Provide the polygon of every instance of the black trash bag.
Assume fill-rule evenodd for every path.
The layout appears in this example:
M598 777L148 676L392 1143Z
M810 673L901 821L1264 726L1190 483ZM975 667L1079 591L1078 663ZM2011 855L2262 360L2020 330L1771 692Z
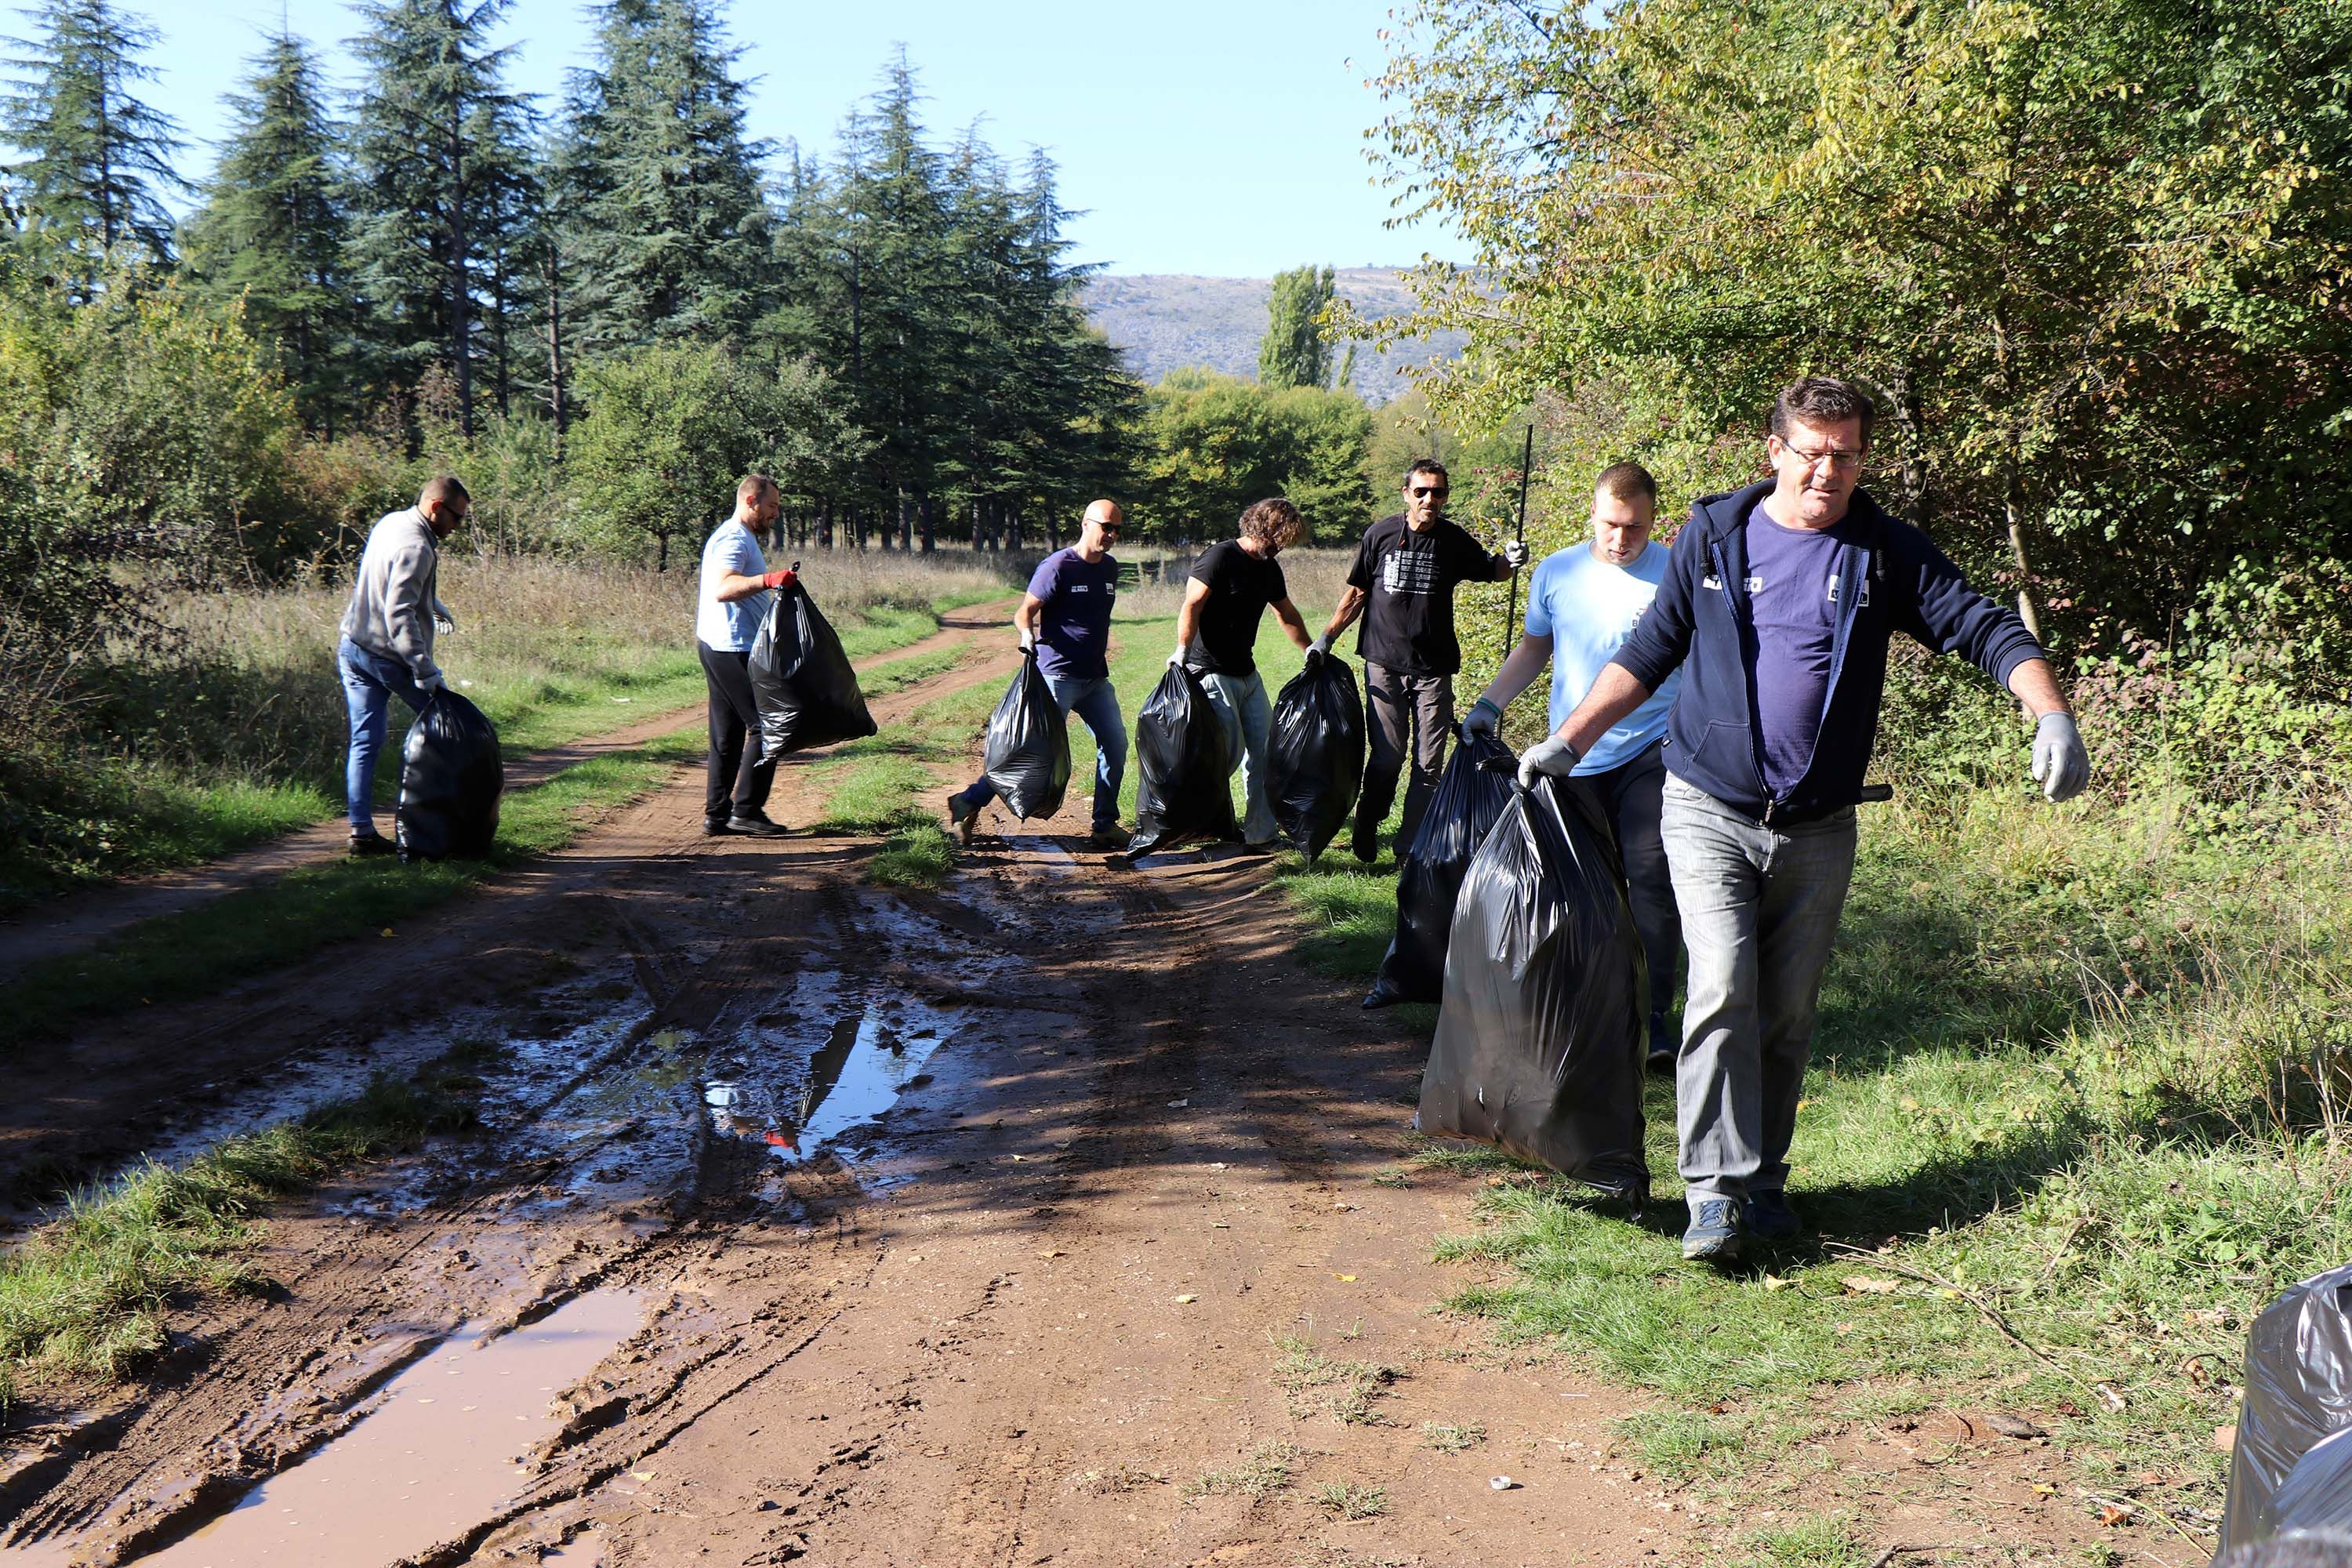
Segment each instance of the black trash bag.
M2352 1265L2304 1280L2284 1292L2257 1318L2250 1332L2228 1497L2217 1556L2294 1529L2352 1529Z
M1476 849L1509 802L1513 786L1509 774L1484 765L1512 761L1514 756L1499 739L1484 733L1464 736L1457 727L1456 743L1399 868L1396 931L1364 1005L1374 1008L1402 1002L1438 1002L1443 994L1446 949L1457 889Z
M1366 740L1363 710L1353 670L1339 658L1310 652L1303 671L1282 688L1272 714L1266 790L1280 833L1309 861L1320 855L1347 823L1360 789L1364 766Z
M496 730L477 705L445 686L430 697L406 732L394 836L403 860L437 860L448 858L480 858L489 855L495 837L503 786L502 759Z
M1017 818L1050 817L1062 808L1072 770L1066 718L1048 688L1034 647L1024 651L1024 662L989 720L984 753L985 777Z
M1191 836L1229 840L1237 835L1228 779L1234 765L1223 723L1207 697L1199 677L1188 668L1172 663L1138 715L1135 751L1139 767L1137 827L1126 852L1136 856Z
M772 763L789 752L868 736L877 732L853 668L837 637L803 586L797 581L778 590L749 658L749 675L760 722L761 760Z
M1418 1126L1423 1133L1486 1142L1640 1205L1649 1197L1642 1101L1649 1002L1644 956L1625 893L1622 861L1610 822L1587 791L1545 777L1531 790L1517 789L1470 865L1455 900L1440 1017L1422 1086Z

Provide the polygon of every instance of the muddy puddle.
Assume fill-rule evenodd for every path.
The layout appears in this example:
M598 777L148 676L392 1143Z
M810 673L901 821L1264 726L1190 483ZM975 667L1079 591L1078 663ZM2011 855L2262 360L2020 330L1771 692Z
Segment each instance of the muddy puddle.
M135 1560L156 1568L246 1568L258 1564L300 1565L304 1568L372 1568L461 1535L525 1484L527 1472L515 1461L561 1426L552 1404L641 1325L641 1305L635 1292L610 1289L580 1297L537 1322L494 1338L478 1326L450 1339L395 1378L380 1395L376 1408L316 1454L265 1481L230 1510L169 1548ZM593 1547L583 1542L578 1561L594 1562Z

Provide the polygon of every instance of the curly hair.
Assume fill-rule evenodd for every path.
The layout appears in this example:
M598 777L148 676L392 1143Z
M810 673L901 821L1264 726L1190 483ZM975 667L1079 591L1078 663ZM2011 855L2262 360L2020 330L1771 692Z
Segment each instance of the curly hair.
M1305 532L1304 520L1297 509L1285 498L1274 497L1254 502L1241 513L1238 525L1240 537L1264 542L1277 551L1296 542Z

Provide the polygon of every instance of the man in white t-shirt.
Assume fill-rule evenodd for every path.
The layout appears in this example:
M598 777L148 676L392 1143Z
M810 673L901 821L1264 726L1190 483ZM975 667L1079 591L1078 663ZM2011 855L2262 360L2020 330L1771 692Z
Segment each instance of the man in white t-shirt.
M797 581L792 570L768 570L758 542L782 512L779 490L772 477L755 472L740 482L734 513L708 537L701 559L696 628L698 652L709 688L709 753L704 831L709 836L777 837L787 831L766 816L764 807L772 784L774 763L761 762L757 710L748 671L749 656L772 603L772 591Z
M1524 636L1464 721L1465 731L1495 733L1505 707L1551 661L1548 734L1579 705L1654 600L1667 569L1668 546L1652 542L1657 495L1655 480L1640 464L1621 461L1600 475L1593 500L1591 541L1551 554L1538 565L1531 581ZM1654 1071L1672 1071L1678 1046L1667 1020L1681 954L1681 928L1661 834L1664 735L1680 677L1669 679L1593 746L1572 773L1614 824L1628 881L1629 900L1652 977L1649 1064Z

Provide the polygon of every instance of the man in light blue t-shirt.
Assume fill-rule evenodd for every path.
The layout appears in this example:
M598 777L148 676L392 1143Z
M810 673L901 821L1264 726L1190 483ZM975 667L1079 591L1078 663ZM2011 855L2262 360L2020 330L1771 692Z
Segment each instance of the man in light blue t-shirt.
M1595 488L1591 542L1554 552L1536 568L1529 592L1524 636L1464 721L1465 731L1496 733L1507 705L1551 661L1548 733L1577 708L1652 603L1667 569L1668 547L1652 542L1657 495L1654 479L1638 463L1622 462L1604 469ZM1682 948L1680 924L1660 827L1664 783L1663 740L1680 677L1671 677L1590 749L1572 772L1577 785L1589 791L1614 824L1628 880L1630 902L1651 975L1650 1067L1669 1073L1675 1060L1677 1035L1667 1023Z
M779 837L786 830L765 815L776 763L761 761L759 718L748 671L748 660L776 590L797 582L793 571L768 569L758 542L781 514L779 489L772 477L755 472L740 480L734 512L708 537L701 557L696 626L698 650L709 689L709 750L704 829L706 836Z

